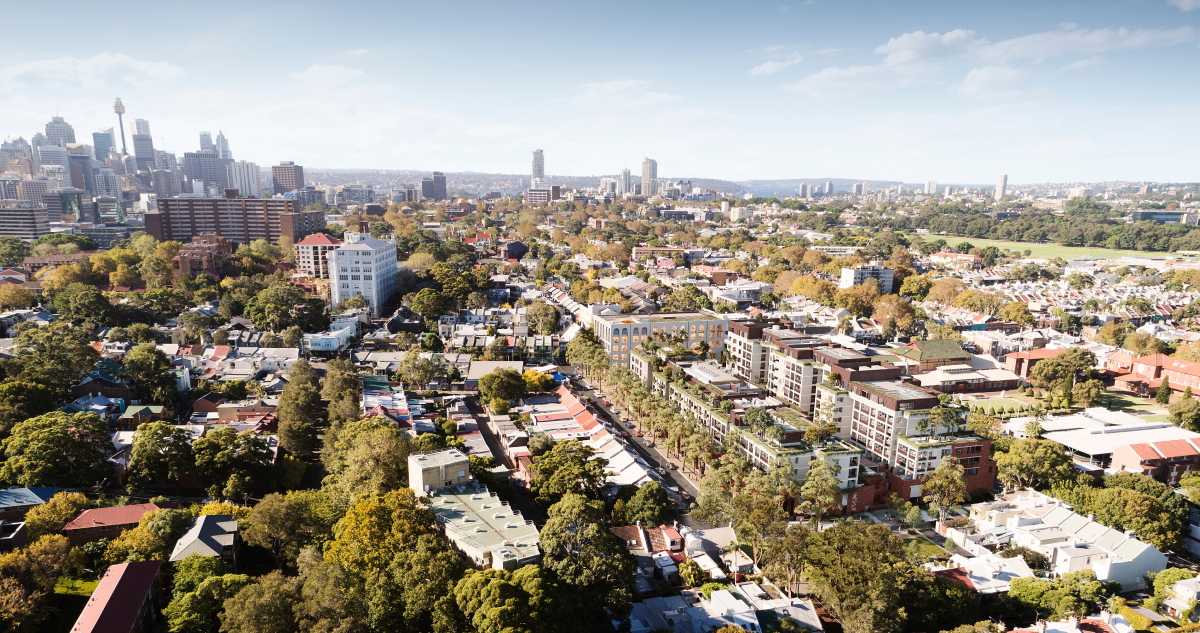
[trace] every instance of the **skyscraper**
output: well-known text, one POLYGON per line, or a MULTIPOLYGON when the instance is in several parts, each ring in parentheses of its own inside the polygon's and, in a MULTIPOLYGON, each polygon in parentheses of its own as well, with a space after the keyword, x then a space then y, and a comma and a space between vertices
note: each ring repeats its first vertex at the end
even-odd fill
MULTIPOLYGON (((153 145, 152 138, 149 133, 143 134, 137 133, 132 135, 132 139, 134 147, 137 164, 137 170, 148 172, 154 170, 156 163, 155 151, 153 145)), ((134 123, 138 122, 145 123, 143 120, 139 120, 134 123)), ((148 123, 146 129, 148 133, 148 123)))
POLYGON ((32 147, 21 136, 14 140, 10 138, 0 144, 0 166, 7 166, 9 160, 15 158, 27 158, 32 162, 34 158, 32 147))
POLYGON ((66 123, 62 117, 54 116, 50 122, 46 124, 46 136, 49 140, 51 144, 64 146, 68 143, 75 143, 75 136, 73 128, 70 124, 66 123))
POLYGON ((304 187, 303 167, 295 164, 293 161, 283 161, 278 165, 272 166, 272 175, 274 183, 273 192, 277 194, 281 194, 296 190, 304 187))
POLYGON ((852 195, 858 196, 866 193, 865 183, 853 183, 852 188, 852 195))
POLYGON ((133 134, 138 135, 144 135, 149 136, 151 134, 148 121, 140 118, 134 120, 133 125, 134 127, 133 134))
POLYGON ((932 195, 937 193, 937 181, 927 181, 926 184, 924 193, 927 194, 932 195))
POLYGON ((544 178, 545 174, 544 163, 544 158, 543 151, 540 149, 533 150, 532 163, 532 178, 537 179, 544 178))
POLYGON ((806 199, 811 199, 811 190, 810 185, 805 183, 801 183, 798 191, 799 197, 806 199))
POLYGON ((215 149, 210 132, 199 132, 200 147, 200 151, 215 151, 215 149))
POLYGON ((185 179, 192 182, 194 188, 197 181, 201 181, 208 185, 216 185, 216 189, 225 189, 228 185, 226 166, 230 161, 218 157, 214 151, 202 152, 185 152, 183 158, 182 172, 185 179))
POLYGON ((120 98, 115 98, 114 111, 118 116, 119 123, 117 128, 121 130, 122 150, 122 154, 127 154, 126 148, 124 128, 123 127, 123 116, 125 109, 120 98))
POLYGON ((642 166, 641 192, 643 196, 648 197, 652 196, 656 192, 657 168, 657 163, 654 159, 644 158, 642 166))
POLYGON ((228 139, 224 136, 222 131, 219 131, 215 144, 215 148, 220 158, 227 159, 232 159, 233 157, 229 147, 228 139))
POLYGON ((238 189, 241 196, 260 197, 261 170, 257 164, 246 161, 230 162, 227 167, 229 188, 238 189))
POLYGON ((106 168, 101 168, 96 178, 96 187, 98 196, 103 196, 117 198, 121 198, 121 180, 112 169, 106 168))
POLYGON ((433 188, 433 200, 443 200, 447 199, 447 186, 446 179, 443 173, 435 170, 432 174, 433 188))
POLYGON ((824 193, 826 195, 832 195, 834 191, 834 184, 832 180, 825 182, 825 186, 824 193))
POLYGON ((93 133, 93 149, 94 155, 97 160, 103 161, 109 151, 115 149, 115 134, 113 128, 108 129, 93 133))
POLYGON ((1007 178, 1007 174, 1001 174, 998 178, 995 196, 995 200, 998 201, 1002 199, 1006 194, 1007 178))

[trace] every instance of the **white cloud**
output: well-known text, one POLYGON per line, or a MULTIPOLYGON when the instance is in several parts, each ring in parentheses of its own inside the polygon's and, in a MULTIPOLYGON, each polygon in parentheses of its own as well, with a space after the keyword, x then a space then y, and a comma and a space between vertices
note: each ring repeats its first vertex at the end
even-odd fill
POLYGON ((571 100, 579 105, 586 107, 636 108, 682 100, 684 96, 652 91, 651 82, 642 80, 614 80, 605 82, 583 84, 585 89, 583 93, 571 100))
POLYGON ((1097 64, 1103 61, 1103 57, 1099 56, 1095 56, 1079 60, 1066 65, 1062 69, 1067 71, 1080 69, 1097 64))
POLYGON ((1197 40, 1199 35, 1190 25, 1169 30, 1149 29, 1106 28, 1093 30, 1075 29, 1038 33, 989 44, 980 49, 979 54, 984 60, 1009 61, 1019 59, 1031 59, 1038 63, 1043 59, 1069 55, 1093 55, 1105 52, 1171 45, 1197 40))
POLYGON ((892 38, 885 44, 878 47, 875 52, 887 55, 882 63, 892 66, 915 63, 965 54, 986 41, 971 39, 975 32, 962 29, 955 29, 944 34, 934 33, 927 34, 921 31, 906 33, 898 37, 892 38))
POLYGON ((368 54, 368 50, 364 48, 357 49, 351 50, 344 53, 348 56, 360 56, 368 54))
POLYGON ((774 74, 786 68, 800 63, 803 59, 799 53, 793 52, 782 60, 776 60, 768 61, 751 69, 750 74, 754 76, 761 76, 774 74))
POLYGON ((779 86, 784 90, 819 97, 837 94, 846 94, 875 91, 899 87, 910 84, 919 79, 927 72, 920 65, 907 65, 892 67, 880 65, 873 66, 830 67, 794 83, 779 86))
POLYGON ((1191 11, 1200 8, 1200 0, 1168 0, 1168 5, 1177 7, 1183 11, 1191 11))
POLYGON ((301 83, 329 86, 342 84, 366 74, 361 70, 335 65, 314 64, 303 71, 290 73, 289 77, 301 83))
POLYGON ((95 89, 117 86, 139 86, 174 78, 184 73, 183 69, 164 62, 141 61, 123 54, 111 53, 101 53, 85 59, 66 57, 22 63, 0 70, 0 83, 10 88, 40 85, 62 85, 95 89))
POLYGON ((981 68, 971 69, 958 88, 959 92, 968 96, 977 97, 1005 92, 1011 90, 1021 83, 1029 73, 1025 70, 1005 67, 990 66, 981 68))

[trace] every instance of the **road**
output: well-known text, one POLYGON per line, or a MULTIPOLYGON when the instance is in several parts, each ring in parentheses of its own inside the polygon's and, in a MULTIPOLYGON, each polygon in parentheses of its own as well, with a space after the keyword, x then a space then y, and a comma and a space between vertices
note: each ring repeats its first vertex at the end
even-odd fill
MULTIPOLYGON (((603 416, 607 417, 614 427, 622 428, 630 433, 630 444, 649 465, 656 468, 665 468, 664 485, 676 487, 687 492, 693 501, 698 500, 700 492, 696 484, 683 474, 681 470, 671 469, 672 464, 682 467, 680 460, 671 458, 659 451, 661 444, 649 447, 650 438, 633 436, 633 429, 629 429, 621 424, 615 407, 610 407, 603 404, 605 397, 599 390, 589 387, 585 381, 574 379, 573 386, 580 395, 593 397, 594 406, 603 416)), ((694 520, 685 514, 680 517, 680 522, 693 528, 702 529, 710 526, 694 520)))

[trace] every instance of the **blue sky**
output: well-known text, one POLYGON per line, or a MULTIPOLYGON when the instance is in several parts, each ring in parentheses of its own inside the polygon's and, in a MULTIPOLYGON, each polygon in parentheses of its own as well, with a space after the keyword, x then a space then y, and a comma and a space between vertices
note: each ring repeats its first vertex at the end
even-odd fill
MULTIPOLYGON (((0 135, 33 135, 57 110, 82 136, 115 124, 111 100, 120 95, 127 107, 126 121, 149 119, 157 148, 180 153, 197 148, 197 131, 226 131, 235 157, 267 165, 288 159, 309 166, 527 173, 532 148, 545 149, 547 173, 585 175, 637 170, 643 154, 659 160, 659 175, 748 179, 836 177, 988 184, 1005 171, 1011 183, 1109 180, 1200 181, 1200 0, 1053 2, 852 2, 779 0, 774 2, 438 3, 124 3, 66 3, 60 29, 10 28, 0 72, 0 135)), ((44 8, 25 2, 6 8, 14 24, 33 25, 45 20, 44 8)))

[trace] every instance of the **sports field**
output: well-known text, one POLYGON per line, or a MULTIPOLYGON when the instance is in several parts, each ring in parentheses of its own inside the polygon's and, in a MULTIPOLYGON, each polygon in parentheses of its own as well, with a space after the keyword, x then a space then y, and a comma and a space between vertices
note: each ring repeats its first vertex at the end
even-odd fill
POLYGON ((948 244, 952 246, 964 241, 968 242, 977 247, 994 246, 1003 250, 1011 250, 1023 253, 1026 249, 1031 251, 1031 256, 1051 258, 1060 257, 1065 260, 1069 260, 1084 257, 1121 257, 1125 256, 1142 257, 1164 257, 1172 254, 1168 253, 1083 247, 1071 247, 1054 244, 1039 244, 1027 242, 1017 242, 935 235, 929 234, 920 236, 927 241, 941 239, 945 239, 948 244))

